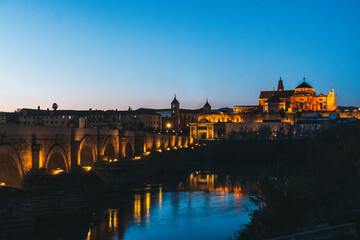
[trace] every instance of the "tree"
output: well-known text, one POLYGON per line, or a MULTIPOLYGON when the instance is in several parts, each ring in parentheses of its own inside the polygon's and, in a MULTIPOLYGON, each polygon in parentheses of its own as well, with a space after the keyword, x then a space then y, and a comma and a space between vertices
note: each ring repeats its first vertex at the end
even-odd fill
POLYGON ((57 103, 53 103, 52 107, 55 112, 58 108, 58 107, 57 103))

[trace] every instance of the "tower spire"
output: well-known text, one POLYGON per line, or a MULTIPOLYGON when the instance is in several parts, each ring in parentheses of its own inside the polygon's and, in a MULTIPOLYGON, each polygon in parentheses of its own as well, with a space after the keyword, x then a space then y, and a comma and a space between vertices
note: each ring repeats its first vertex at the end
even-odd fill
POLYGON ((278 83, 278 86, 277 91, 284 91, 283 81, 282 80, 280 76, 280 79, 278 83))

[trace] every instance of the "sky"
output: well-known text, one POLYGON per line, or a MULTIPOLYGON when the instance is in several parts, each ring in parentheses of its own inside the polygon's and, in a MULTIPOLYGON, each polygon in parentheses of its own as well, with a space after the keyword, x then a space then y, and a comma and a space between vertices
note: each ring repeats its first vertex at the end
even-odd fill
POLYGON ((130 106, 134 109, 141 107, 158 108, 169 107, 175 92, 181 108, 198 108, 203 106, 207 97, 213 108, 230 107, 237 105, 256 105, 261 90, 274 90, 280 76, 283 80, 285 89, 294 89, 305 77, 307 82, 314 87, 317 93, 327 93, 333 87, 338 95, 338 106, 360 106, 360 1, 338 1, 294 0, 290 1, 264 0, 233 1, 229 0, 166 0, 162 1, 140 0, 119 1, 101 0, 0 0, 0 111, 13 111, 18 108, 50 108, 55 101, 61 109, 126 109, 130 106))

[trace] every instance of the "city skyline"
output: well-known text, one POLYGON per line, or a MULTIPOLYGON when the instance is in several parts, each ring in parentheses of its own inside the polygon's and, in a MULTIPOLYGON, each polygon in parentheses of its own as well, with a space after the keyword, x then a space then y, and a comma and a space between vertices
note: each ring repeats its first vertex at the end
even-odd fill
POLYGON ((1 1, 0 2, 0 35, 6 37, 0 37, 0 79, 3 85, 1 97, 0 111, 13 111, 18 108, 35 108, 40 105, 42 109, 50 108, 53 102, 58 103, 60 109, 117 109, 125 110, 130 106, 134 109, 142 107, 151 108, 168 108, 175 92, 182 108, 201 108, 208 98, 213 109, 238 105, 256 105, 260 91, 276 88, 278 79, 283 78, 285 89, 294 89, 305 77, 318 93, 326 93, 333 87, 338 95, 338 106, 360 106, 360 98, 357 92, 359 85, 360 46, 359 19, 357 12, 359 2, 350 1, 346 4, 332 1, 325 4, 321 1, 286 2, 286 1, 246 3, 231 1, 226 5, 216 1, 196 2, 189 1, 175 2, 157 1, 153 2, 133 1, 129 2, 101 1, 58 2, 34 1, 1 1))

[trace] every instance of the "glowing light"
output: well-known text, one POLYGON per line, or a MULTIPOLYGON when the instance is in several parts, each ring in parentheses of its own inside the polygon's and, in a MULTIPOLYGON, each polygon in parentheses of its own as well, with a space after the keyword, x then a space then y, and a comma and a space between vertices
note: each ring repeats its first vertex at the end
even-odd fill
POLYGON ((159 199, 158 197, 159 201, 159 208, 163 207, 162 206, 162 202, 163 196, 162 192, 162 188, 160 185, 159 192, 159 199))
POLYGON ((136 156, 132 159, 135 160, 140 160, 142 158, 140 156, 136 156))
POLYGON ((162 152, 162 149, 157 149, 158 152, 162 152))
POLYGON ((85 171, 89 172, 92 168, 91 166, 82 166, 82 169, 85 171))
POLYGON ((0 187, 5 187, 6 185, 6 183, 2 182, 1 184, 0 182, 0 187))
POLYGON ((194 149, 194 147, 191 147, 191 149, 194 149))
POLYGON ((86 240, 91 240, 91 228, 90 228, 87 234, 86 240))
POLYGON ((109 223, 108 223, 110 231, 112 228, 112 224, 113 222, 112 217, 112 213, 110 209, 109 212, 109 223))
POLYGON ((177 147, 175 146, 172 148, 175 150, 177 150, 177 147))
POLYGON ((117 209, 110 209, 108 210, 109 214, 109 230, 115 231, 117 230, 118 218, 117 213, 118 215, 117 209))
POLYGON ((152 152, 148 151, 143 154, 145 155, 150 155, 150 153, 152 152))
POLYGON ((150 198, 151 196, 149 191, 147 194, 146 192, 145 199, 145 208, 146 218, 146 222, 149 222, 150 214, 150 198))
POLYGON ((168 148, 165 149, 168 151, 172 150, 168 147, 168 148))
POLYGON ((141 222, 141 195, 137 194, 135 194, 134 205, 134 220, 139 226, 141 222))
POLYGON ((114 159, 113 162, 117 162, 118 160, 119 159, 114 159))
POLYGON ((53 175, 57 175, 62 173, 65 171, 62 169, 58 168, 54 170, 52 170, 51 174, 53 175))
POLYGON ((171 123, 167 123, 166 127, 169 128, 171 128, 171 123))

